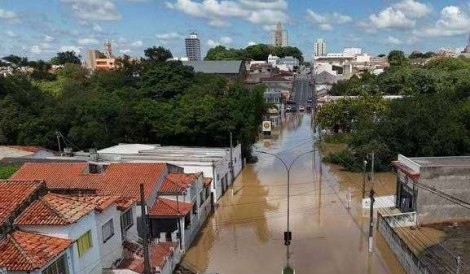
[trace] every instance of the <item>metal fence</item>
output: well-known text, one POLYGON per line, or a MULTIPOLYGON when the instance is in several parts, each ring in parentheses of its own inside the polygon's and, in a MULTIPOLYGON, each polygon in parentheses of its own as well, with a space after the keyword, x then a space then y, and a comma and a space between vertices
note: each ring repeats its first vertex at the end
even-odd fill
POLYGON ((420 274, 426 274, 437 273, 435 272, 431 272, 428 268, 412 251, 408 246, 399 236, 394 230, 390 223, 390 218, 386 219, 387 217, 382 216, 382 214, 378 213, 378 229, 390 248, 393 252, 404 269, 407 273, 420 274))

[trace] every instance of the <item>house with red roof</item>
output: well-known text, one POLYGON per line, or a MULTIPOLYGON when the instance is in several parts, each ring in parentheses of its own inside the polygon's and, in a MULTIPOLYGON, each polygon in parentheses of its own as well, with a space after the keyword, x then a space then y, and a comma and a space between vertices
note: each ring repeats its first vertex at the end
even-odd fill
MULTIPOLYGON (((129 200, 133 201, 140 200, 140 184, 144 184, 144 197, 149 215, 153 218, 166 218, 169 211, 176 211, 178 220, 184 223, 185 217, 189 221, 180 234, 172 233, 173 237, 153 237, 155 243, 176 243, 180 251, 180 235, 183 240, 195 237, 200 226, 211 210, 210 187, 210 180, 205 180, 201 173, 195 174, 183 174, 183 169, 169 164, 156 163, 25 163, 11 178, 16 180, 34 178, 44 181, 48 189, 52 192, 37 200, 16 219, 15 225, 23 230, 72 239, 76 241, 84 236, 89 243, 84 246, 98 246, 98 251, 89 253, 90 257, 100 258, 99 265, 87 262, 91 269, 114 268, 119 259, 123 258, 125 242, 132 242, 136 244, 136 240, 142 231, 136 228, 141 224, 142 213, 140 207, 129 206, 129 200), (87 223, 71 227, 73 221, 83 220, 87 223), (60 211, 68 205, 72 206, 64 212, 60 211), (94 229, 84 230, 79 228, 88 228, 94 224, 94 229), (189 222, 196 224, 190 228, 189 222), (121 211, 116 216, 116 209, 121 211), (54 218, 53 213, 59 214, 54 218), (164 211, 159 211, 162 206, 164 211)), ((179 250, 175 256, 164 260, 165 264, 157 267, 162 269, 173 268, 180 258, 179 250)), ((73 248, 74 265, 83 265, 78 256, 78 249, 73 248)), ((172 223, 176 225, 176 219, 172 223)))
POLYGON ((174 241, 177 235, 181 235, 180 248, 183 250, 187 250, 196 236, 211 210, 210 190, 211 178, 203 178, 203 172, 197 173, 171 173, 167 175, 159 191, 157 200, 149 210, 149 215, 151 231, 151 237, 156 239, 160 242, 174 241))
POLYGON ((122 258, 124 252, 122 230, 136 225, 133 218, 129 219, 128 227, 121 226, 125 212, 132 212, 135 207, 135 199, 108 195, 67 195, 52 193, 47 193, 46 183, 42 180, 5 180, 0 182, 0 224, 2 233, 0 237, 0 269, 5 268, 8 272, 31 273, 102 273, 102 269, 114 267, 122 258))

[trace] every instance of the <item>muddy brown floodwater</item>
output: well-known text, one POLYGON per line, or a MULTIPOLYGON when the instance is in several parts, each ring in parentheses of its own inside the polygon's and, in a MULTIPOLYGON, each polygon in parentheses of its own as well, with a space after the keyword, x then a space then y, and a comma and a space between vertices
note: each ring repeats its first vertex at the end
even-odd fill
MULTIPOLYGON (((372 254, 368 254, 368 241, 369 213, 361 209, 362 189, 362 178, 361 174, 342 171, 340 167, 321 162, 321 153, 317 148, 315 154, 311 153, 303 156, 296 161, 291 169, 290 190, 290 227, 293 237, 290 249, 290 265, 295 269, 296 274, 313 273, 404 273, 398 262, 378 233, 374 232, 374 249, 372 254), (352 191, 351 209, 347 209, 346 203, 349 187, 352 191)), ((287 215, 287 173, 281 162, 274 157, 267 155, 260 155, 257 164, 247 165, 237 178, 234 184, 218 202, 219 206, 216 213, 212 215, 184 257, 183 263, 202 273, 238 274, 243 273, 280 273, 286 263, 286 250, 283 239, 283 233, 286 229, 287 215)), ((311 149, 313 145, 309 114, 289 115, 276 136, 268 140, 261 140, 255 145, 257 150, 274 153, 289 163, 298 155, 311 149)), ((381 184, 375 184, 378 195, 393 194, 395 187, 395 178, 390 172, 376 175, 381 184)))

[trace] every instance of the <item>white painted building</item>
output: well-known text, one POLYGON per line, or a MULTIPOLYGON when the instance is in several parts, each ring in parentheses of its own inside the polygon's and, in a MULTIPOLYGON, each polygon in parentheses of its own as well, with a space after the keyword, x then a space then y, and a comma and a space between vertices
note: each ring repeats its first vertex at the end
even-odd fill
MULTIPOLYGON (((218 200, 228 188, 231 184, 232 180, 230 173, 230 148, 196 147, 170 146, 164 146, 152 144, 120 144, 115 146, 103 149, 98 151, 96 156, 99 161, 142 163, 142 162, 153 163, 157 163, 162 162, 178 166, 183 168, 185 173, 192 173, 203 172, 204 177, 208 177, 213 179, 212 187, 211 191, 214 196, 214 201, 218 200)), ((241 144, 237 144, 233 149, 233 181, 243 169, 243 160, 241 154, 241 144)))
POLYGON ((314 55, 317 56, 326 56, 327 54, 327 49, 326 42, 322 39, 317 39, 314 46, 314 55))

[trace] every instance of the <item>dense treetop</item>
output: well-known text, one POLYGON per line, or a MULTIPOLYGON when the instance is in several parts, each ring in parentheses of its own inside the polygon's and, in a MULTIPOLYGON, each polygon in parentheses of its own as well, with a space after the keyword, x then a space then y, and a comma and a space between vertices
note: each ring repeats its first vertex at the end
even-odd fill
POLYGON ((289 47, 271 46, 264 44, 259 44, 255 45, 252 45, 242 49, 227 48, 220 45, 210 49, 204 59, 205 60, 267 60, 269 55, 274 55, 279 57, 292 56, 298 59, 302 63, 304 59, 302 53, 298 48, 294 47, 289 47))
POLYGON ((377 76, 367 73, 360 78, 355 76, 346 81, 341 81, 334 85, 332 91, 333 95, 360 95, 359 99, 345 99, 323 106, 319 112, 317 120, 321 127, 332 132, 343 132, 349 134, 347 150, 330 157, 331 161, 341 164, 348 164, 360 169, 362 161, 373 150, 377 156, 377 168, 386 169, 390 167, 390 161, 394 160, 399 153, 411 157, 470 155, 470 58, 435 58, 423 66, 413 66, 401 51, 392 51, 388 56, 392 66, 383 73, 377 76), (382 95, 403 95, 404 99, 388 100, 382 99, 382 95))
POLYGON ((81 149, 102 148, 122 142, 129 143, 151 143, 198 146, 229 146, 229 132, 233 131, 234 139, 241 142, 244 156, 250 157, 250 146, 255 142, 265 107, 262 95, 265 87, 259 86, 252 91, 247 90, 241 83, 230 83, 222 76, 195 73, 191 67, 184 66, 181 62, 160 62, 172 54, 158 48, 152 48, 145 51, 147 57, 138 62, 131 62, 127 57, 118 61, 122 64, 120 69, 112 71, 96 71, 91 75, 87 70, 72 62, 67 62, 53 79, 37 78, 18 71, 7 77, 0 77, 0 144, 37 145, 58 149, 54 132, 58 130, 75 146, 81 149))

